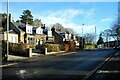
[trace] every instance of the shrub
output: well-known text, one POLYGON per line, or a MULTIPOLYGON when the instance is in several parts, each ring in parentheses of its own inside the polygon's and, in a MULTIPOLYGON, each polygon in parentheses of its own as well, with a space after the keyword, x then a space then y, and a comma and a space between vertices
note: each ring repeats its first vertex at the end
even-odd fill
POLYGON ((64 51, 67 51, 65 52, 69 51, 69 45, 70 44, 66 43, 64 45, 64 51))
POLYGON ((65 41, 64 46, 64 50, 67 51, 72 51, 76 49, 76 45, 75 41, 65 41))
POLYGON ((60 51, 64 51, 64 44, 59 44, 60 51))
POLYGON ((28 46, 28 44, 22 43, 9 43, 9 49, 11 53, 12 51, 12 54, 17 55, 24 56, 28 56, 28 50, 27 52, 28 46))
POLYGON ((37 46, 33 43, 30 43, 29 46, 29 48, 35 49, 36 47, 37 46))
POLYGON ((71 41, 67 42, 69 43, 69 49, 71 50, 75 50, 76 46, 76 45, 75 41, 71 41))
MULTIPOLYGON (((19 43, 9 43, 9 52, 13 54, 14 55, 24 56, 28 56, 28 48, 35 48, 35 44, 19 43)), ((2 55, 5 56, 7 49, 7 41, 3 40, 2 43, 2 55)))
POLYGON ((96 45, 92 44, 93 45, 85 45, 85 49, 92 49, 96 48, 96 45))

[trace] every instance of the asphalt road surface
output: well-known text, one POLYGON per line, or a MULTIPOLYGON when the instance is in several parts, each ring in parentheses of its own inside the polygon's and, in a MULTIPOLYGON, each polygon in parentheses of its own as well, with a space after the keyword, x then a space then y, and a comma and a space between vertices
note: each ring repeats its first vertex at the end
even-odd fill
POLYGON ((23 80, 55 80, 64 80, 68 79, 81 80, 85 78, 87 76, 93 71, 103 62, 107 59, 110 55, 115 54, 115 51, 111 49, 101 49, 97 50, 82 50, 84 51, 79 50, 72 52, 73 53, 68 55, 58 56, 46 57, 45 59, 37 58, 36 60, 28 62, 20 62, 17 64, 12 66, 4 67, 2 69, 2 79, 5 80, 23 80))

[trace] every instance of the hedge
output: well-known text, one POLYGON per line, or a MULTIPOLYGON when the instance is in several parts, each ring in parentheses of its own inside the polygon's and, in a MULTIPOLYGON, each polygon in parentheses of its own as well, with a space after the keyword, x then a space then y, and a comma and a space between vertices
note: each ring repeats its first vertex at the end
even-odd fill
POLYGON ((90 45, 85 45, 85 49, 95 49, 96 47, 96 45, 92 44, 90 45))
POLYGON ((15 52, 15 55, 18 55, 28 56, 28 51, 27 53, 28 45, 27 44, 19 43, 21 44, 14 43, 10 43, 9 46, 10 53, 11 51, 14 55, 15 52), (16 54, 16 53, 17 53, 18 54, 16 54))
POLYGON ((57 44, 49 43, 45 43, 41 46, 43 46, 43 48, 47 48, 47 51, 50 52, 58 52, 64 50, 63 47, 64 49, 63 44, 57 44))
POLYGON ((46 47, 48 52, 53 52, 66 51, 67 52, 68 51, 72 51, 76 49, 76 46, 75 41, 67 41, 65 42, 63 43, 65 44, 58 44, 50 43, 46 43, 42 45, 43 47, 43 51, 46 47))
MULTIPOLYGON (((20 43, 9 43, 9 52, 14 55, 25 56, 29 56, 28 53, 28 48, 35 48, 35 45, 34 44, 20 43)), ((7 50, 6 49, 7 45, 7 41, 2 41, 2 47, 3 57, 5 55, 7 50)))

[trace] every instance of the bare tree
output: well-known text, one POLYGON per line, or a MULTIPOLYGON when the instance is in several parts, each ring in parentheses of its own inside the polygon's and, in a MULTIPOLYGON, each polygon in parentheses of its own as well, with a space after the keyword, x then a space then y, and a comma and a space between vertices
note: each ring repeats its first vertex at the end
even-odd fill
POLYGON ((57 23, 53 25, 55 26, 54 27, 56 31, 63 31, 64 33, 65 30, 63 26, 61 25, 63 24, 57 23))
POLYGON ((41 20, 37 19, 35 19, 34 22, 34 26, 40 27, 42 24, 41 20))
POLYGON ((65 28, 65 32, 72 34, 76 34, 73 29, 69 28, 65 28))
POLYGON ((101 33, 103 38, 104 39, 106 39, 103 41, 109 42, 109 40, 113 37, 114 39, 114 36, 112 36, 113 33, 111 29, 107 29, 105 30, 101 33))
POLYGON ((87 44, 91 44, 95 43, 95 34, 93 33, 88 33, 84 34, 85 43, 87 44))
POLYGON ((112 36, 113 36, 115 40, 120 40, 120 24, 114 24, 112 28, 112 36))
POLYGON ((118 17, 115 23, 113 24, 112 29, 112 36, 113 36, 115 40, 119 41, 120 39, 120 2, 118 2, 118 17))

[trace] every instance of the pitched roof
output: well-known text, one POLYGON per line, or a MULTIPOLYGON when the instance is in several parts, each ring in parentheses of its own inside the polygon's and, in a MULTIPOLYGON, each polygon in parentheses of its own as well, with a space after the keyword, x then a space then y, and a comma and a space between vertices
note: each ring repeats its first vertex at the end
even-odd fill
MULTIPOLYGON (((9 30, 9 33, 16 34, 18 34, 13 30, 9 30)), ((3 32, 6 33, 7 33, 7 31, 3 32)))
POLYGON ((33 27, 33 30, 35 30, 39 27, 33 27))

